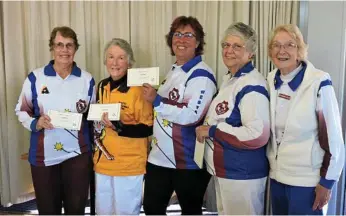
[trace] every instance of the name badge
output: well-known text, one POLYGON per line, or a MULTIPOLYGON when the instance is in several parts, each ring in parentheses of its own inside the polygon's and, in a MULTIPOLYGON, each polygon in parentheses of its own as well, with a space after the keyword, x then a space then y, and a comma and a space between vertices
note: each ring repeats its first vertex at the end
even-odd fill
POLYGON ((289 100, 291 99, 291 96, 284 94, 280 93, 279 96, 279 97, 284 99, 289 100))

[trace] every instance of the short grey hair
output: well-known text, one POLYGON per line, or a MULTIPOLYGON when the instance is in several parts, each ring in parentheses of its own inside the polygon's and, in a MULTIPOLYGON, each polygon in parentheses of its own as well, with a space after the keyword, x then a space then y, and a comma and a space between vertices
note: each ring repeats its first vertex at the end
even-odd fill
POLYGON ((247 51, 253 54, 255 54, 255 53, 257 49, 257 35, 255 31, 252 27, 241 22, 237 22, 232 24, 225 30, 223 39, 222 39, 221 43, 225 42, 226 38, 231 35, 240 37, 245 43, 245 47, 247 51))
POLYGON ((104 51, 104 64, 106 64, 107 54, 107 50, 112 46, 118 46, 122 49, 124 50, 127 55, 128 61, 130 66, 133 66, 135 62, 133 51, 131 46, 126 40, 119 38, 114 38, 108 42, 105 46, 104 51))

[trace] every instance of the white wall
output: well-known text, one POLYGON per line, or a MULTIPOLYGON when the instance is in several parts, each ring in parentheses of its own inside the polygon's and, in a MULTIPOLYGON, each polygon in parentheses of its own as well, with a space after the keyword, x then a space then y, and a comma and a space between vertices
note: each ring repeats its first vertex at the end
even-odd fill
MULTIPOLYGON (((340 110, 342 114, 342 120, 343 130, 345 133, 346 123, 346 100, 344 100, 345 88, 344 84, 345 80, 345 46, 346 12, 346 2, 340 1, 307 1, 301 2, 300 19, 300 27, 309 46, 308 53, 308 58, 314 65, 316 67, 328 72, 331 76, 333 84, 339 104, 340 110)), ((328 207, 328 214, 344 214, 342 207, 344 203, 344 194, 345 174, 343 174, 339 181, 338 187, 334 187, 331 200, 328 207)))
POLYGON ((305 17, 306 25, 303 29, 309 47, 308 52, 308 59, 313 63, 315 67, 330 73, 337 98, 341 106, 343 102, 345 65, 345 26, 346 22, 345 13, 345 2, 341 1, 309 1, 307 4, 307 17, 305 17))

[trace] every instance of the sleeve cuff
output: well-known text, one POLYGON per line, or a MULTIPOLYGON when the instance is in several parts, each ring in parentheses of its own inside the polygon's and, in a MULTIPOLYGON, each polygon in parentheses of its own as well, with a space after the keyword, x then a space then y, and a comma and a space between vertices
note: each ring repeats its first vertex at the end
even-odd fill
POLYGON ((153 102, 154 107, 155 107, 159 106, 162 98, 158 93, 153 102))
POLYGON ((31 131, 34 132, 38 132, 38 130, 36 128, 38 120, 38 118, 36 118, 31 122, 30 127, 31 131))
POLYGON ((214 137, 215 135, 216 129, 217 127, 218 126, 214 125, 210 127, 209 132, 209 137, 214 137))
POLYGON ((321 177, 319 184, 328 189, 332 189, 332 188, 334 185, 336 181, 334 180, 328 180, 323 177, 321 177))

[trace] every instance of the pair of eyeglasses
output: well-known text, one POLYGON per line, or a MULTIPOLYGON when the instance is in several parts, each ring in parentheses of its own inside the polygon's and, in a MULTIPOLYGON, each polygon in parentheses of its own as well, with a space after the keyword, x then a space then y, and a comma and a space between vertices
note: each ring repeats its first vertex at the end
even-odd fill
POLYGON ((182 33, 180 32, 175 32, 174 31, 173 36, 179 38, 184 38, 182 37, 187 38, 189 38, 190 39, 194 37, 196 37, 193 33, 189 32, 182 33))
POLYGON ((54 46, 55 49, 58 50, 63 50, 64 48, 65 46, 66 48, 66 49, 70 51, 74 49, 75 49, 75 44, 73 43, 69 43, 65 44, 61 42, 57 43, 55 43, 54 46))
POLYGON ((233 47, 231 48, 235 51, 239 51, 242 50, 245 46, 246 45, 241 45, 236 43, 232 44, 227 42, 223 42, 221 45, 221 46, 223 49, 227 49, 231 47, 233 47))
POLYGON ((281 50, 282 46, 284 50, 290 51, 295 49, 296 47, 297 49, 297 45, 291 42, 283 44, 278 43, 274 42, 271 46, 272 50, 277 51, 281 50))

